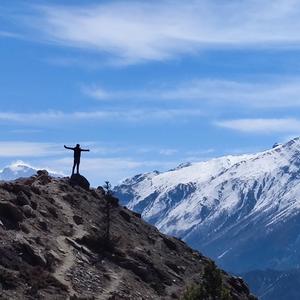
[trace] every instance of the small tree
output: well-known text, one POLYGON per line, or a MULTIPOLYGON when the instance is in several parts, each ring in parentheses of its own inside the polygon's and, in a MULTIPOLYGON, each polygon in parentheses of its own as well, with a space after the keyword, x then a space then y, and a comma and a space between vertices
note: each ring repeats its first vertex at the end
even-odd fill
POLYGON ((206 300, 232 300, 232 296, 230 295, 230 291, 226 285, 224 284, 221 271, 217 268, 214 262, 207 264, 204 269, 203 280, 201 284, 191 286, 187 289, 182 298, 184 300, 201 300, 199 299, 206 300))
POLYGON ((111 196, 113 195, 113 191, 111 189, 111 183, 109 181, 105 181, 105 185, 103 186, 105 193, 106 196, 111 196))
POLYGON ((110 214, 111 206, 110 198, 112 197, 113 193, 111 189, 111 185, 109 181, 105 181, 105 185, 103 186, 105 193, 106 204, 105 213, 106 213, 105 218, 105 222, 106 226, 105 231, 105 237, 104 235, 105 240, 109 242, 110 240, 110 226, 111 218, 110 214))

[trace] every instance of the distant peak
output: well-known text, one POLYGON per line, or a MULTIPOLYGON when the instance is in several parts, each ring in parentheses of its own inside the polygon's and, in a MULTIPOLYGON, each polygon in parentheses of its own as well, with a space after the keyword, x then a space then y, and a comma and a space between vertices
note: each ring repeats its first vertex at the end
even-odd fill
POLYGON ((273 144, 275 145, 272 146, 273 149, 277 147, 282 145, 283 144, 277 142, 273 144))
POLYGON ((31 168, 33 169, 35 168, 26 163, 21 160, 17 160, 19 161, 16 161, 5 167, 7 169, 9 169, 13 171, 17 171, 21 169, 27 168, 31 168))
POLYGON ((47 168, 37 168, 30 165, 20 160, 18 160, 5 167, 1 170, 0 171, 0 180, 8 181, 18 179, 16 178, 25 177, 29 177, 36 174, 36 172, 40 169, 47 169, 47 170, 51 176, 56 177, 63 177, 64 175, 60 173, 50 170, 47 168))
POLYGON ((178 165, 178 166, 174 168, 169 170, 169 171, 173 171, 188 167, 192 165, 192 163, 190 162, 184 162, 186 163, 182 163, 178 165))

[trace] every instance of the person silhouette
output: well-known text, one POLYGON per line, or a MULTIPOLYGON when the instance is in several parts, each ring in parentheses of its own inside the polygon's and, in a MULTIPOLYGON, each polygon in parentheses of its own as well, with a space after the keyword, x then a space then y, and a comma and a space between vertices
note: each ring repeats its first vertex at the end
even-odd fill
POLYGON ((87 152, 91 150, 87 149, 82 149, 80 148, 80 144, 77 144, 76 147, 67 147, 65 144, 64 147, 66 149, 73 150, 74 152, 74 162, 72 170, 72 175, 74 175, 75 168, 77 167, 77 174, 79 174, 79 169, 81 154, 82 151, 87 152))

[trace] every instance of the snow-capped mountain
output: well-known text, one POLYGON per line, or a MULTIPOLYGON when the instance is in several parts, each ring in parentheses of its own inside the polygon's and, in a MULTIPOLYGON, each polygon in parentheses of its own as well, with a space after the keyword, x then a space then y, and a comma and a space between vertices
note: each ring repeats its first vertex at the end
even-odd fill
MULTIPOLYGON (((37 170, 39 170, 21 161, 17 161, 19 162, 12 163, 11 165, 7 166, 1 170, 0 171, 0 180, 7 181, 14 180, 18 178, 25 177, 29 177, 35 174, 36 174, 37 170)), ((60 177, 63 175, 53 172, 49 172, 50 175, 56 177, 60 177)))
POLYGON ((127 207, 141 213, 144 218, 154 224, 164 232, 181 238, 197 249, 214 258, 225 269, 236 272, 243 272, 251 270, 268 268, 279 269, 287 269, 299 266, 300 258, 300 139, 297 138, 283 145, 278 145, 270 150, 251 155, 227 156, 203 162, 182 165, 175 169, 163 173, 155 172, 138 175, 125 181, 114 189, 115 193, 127 207))

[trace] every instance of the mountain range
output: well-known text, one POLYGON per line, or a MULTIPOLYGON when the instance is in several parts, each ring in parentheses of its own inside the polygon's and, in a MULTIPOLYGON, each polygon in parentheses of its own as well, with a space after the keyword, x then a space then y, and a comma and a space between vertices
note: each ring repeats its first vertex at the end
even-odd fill
MULTIPOLYGON (((221 157, 202 162, 183 164, 174 169, 161 173, 157 171, 137 175, 124 181, 113 189, 115 193, 129 209, 141 213, 143 218, 156 226, 164 233, 179 237, 185 241, 194 248, 213 258, 222 267, 234 273, 244 274, 258 270, 270 270, 288 272, 293 269, 299 268, 300 254, 300 139, 296 138, 284 144, 275 144, 273 148, 259 153, 243 155, 221 157)), ((264 299, 277 299, 264 297, 264 299)), ((260 289, 256 287, 255 292, 260 289)))

